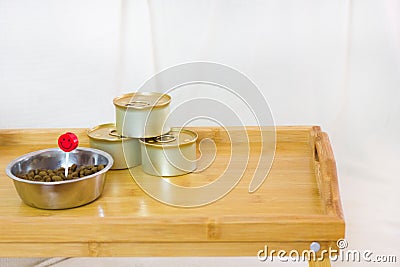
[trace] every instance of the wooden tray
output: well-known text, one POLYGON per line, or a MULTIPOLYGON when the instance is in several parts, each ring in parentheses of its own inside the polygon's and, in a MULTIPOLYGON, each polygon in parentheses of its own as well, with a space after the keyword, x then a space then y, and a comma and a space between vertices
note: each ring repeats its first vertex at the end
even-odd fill
MULTIPOLYGON (((103 194, 97 201, 82 207, 66 210, 40 210, 25 205, 18 196, 11 181, 3 170, 11 160, 23 154, 40 149, 55 147, 58 136, 68 130, 78 134, 81 146, 89 146, 85 129, 52 129, 0 130, 0 222, 0 257, 100 256, 255 256, 266 244, 270 249, 299 250, 308 249, 311 241, 318 241, 323 249, 336 246, 336 241, 344 236, 344 220, 339 196, 335 162, 328 137, 319 127, 305 127, 277 127, 277 146, 275 158, 269 175, 258 191, 249 195, 248 188, 255 166, 253 159, 260 145, 258 128, 250 127, 246 129, 251 138, 251 152, 250 163, 240 183, 227 195, 215 203, 198 208, 180 208, 164 205, 145 194, 135 183, 128 170, 117 170, 109 172, 103 194)), ((230 146, 229 140, 224 137, 221 128, 192 128, 199 133, 200 139, 207 137, 212 138, 217 142, 219 154, 212 166, 196 178, 198 183, 208 182, 208 173, 217 173, 223 169, 223 162, 228 156, 226 147, 230 146)), ((171 179, 178 183, 188 184, 190 176, 171 179)))

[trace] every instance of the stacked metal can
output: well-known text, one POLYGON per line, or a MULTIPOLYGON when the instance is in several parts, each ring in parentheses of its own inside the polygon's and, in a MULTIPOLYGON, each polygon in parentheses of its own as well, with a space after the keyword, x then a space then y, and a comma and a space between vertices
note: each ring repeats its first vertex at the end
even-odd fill
POLYGON ((88 131, 90 146, 110 153, 114 159, 114 164, 112 169, 124 169, 134 167, 142 164, 143 171, 151 175, 160 176, 175 176, 185 174, 196 170, 196 141, 198 136, 195 132, 180 128, 170 128, 167 124, 167 120, 169 115, 171 98, 170 95, 152 92, 139 92, 121 95, 113 100, 116 112, 116 124, 104 124, 96 126, 88 131))

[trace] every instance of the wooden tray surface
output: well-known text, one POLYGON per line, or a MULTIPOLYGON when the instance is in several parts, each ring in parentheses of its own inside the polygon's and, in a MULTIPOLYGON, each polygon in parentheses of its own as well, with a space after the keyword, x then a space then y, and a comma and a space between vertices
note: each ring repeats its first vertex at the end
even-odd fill
MULTIPOLYGON (((248 127, 247 132, 250 137, 251 154, 249 163, 242 179, 232 191, 217 202, 197 208, 181 208, 165 205, 155 200, 142 191, 134 181, 128 170, 109 170, 103 195, 96 201, 82 207, 65 210, 40 210, 25 205, 17 195, 11 179, 3 171, 11 160, 26 153, 56 146, 57 137, 66 131, 74 131, 79 137, 81 146, 89 146, 85 129, 40 129, 0 130, 0 238, 0 256, 48 257, 53 256, 228 256, 254 256, 266 245, 274 249, 308 249, 310 242, 319 241, 324 249, 335 244, 336 240, 344 236, 344 220, 340 201, 334 156, 327 135, 316 126, 287 126, 276 128, 276 153, 271 170, 266 180, 255 193, 249 194, 248 187, 256 165, 257 154, 260 150, 260 131, 258 127, 248 127)), ((230 142, 222 128, 212 127, 191 128, 199 133, 199 139, 208 138, 215 140, 218 150, 216 159, 210 167, 203 172, 170 179, 176 184, 196 186, 208 183, 223 169, 230 156, 230 142)), ((262 130, 269 131, 269 127, 262 130)))

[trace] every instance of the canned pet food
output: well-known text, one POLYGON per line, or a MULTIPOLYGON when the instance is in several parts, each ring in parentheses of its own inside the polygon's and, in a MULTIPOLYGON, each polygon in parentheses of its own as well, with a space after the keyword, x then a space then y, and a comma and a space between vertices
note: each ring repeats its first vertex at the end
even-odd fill
POLYGON ((196 141, 198 137, 195 132, 180 128, 173 128, 167 134, 152 138, 141 138, 140 141, 141 145, 142 163, 143 171, 150 175, 161 176, 175 176, 190 173, 196 169, 196 141))
POLYGON ((145 138, 159 136, 170 131, 170 129, 166 124, 166 120, 169 113, 169 106, 171 99, 170 95, 152 92, 137 92, 123 95, 115 98, 113 102, 116 108, 116 126, 117 132, 126 137, 145 138))
POLYGON ((110 154, 114 158, 114 163, 111 169, 124 169, 137 166, 141 164, 141 159, 140 144, 138 139, 133 138, 129 138, 123 137, 117 133, 115 125, 116 124, 111 123, 99 125, 89 130, 88 132, 90 147, 102 150, 110 154))

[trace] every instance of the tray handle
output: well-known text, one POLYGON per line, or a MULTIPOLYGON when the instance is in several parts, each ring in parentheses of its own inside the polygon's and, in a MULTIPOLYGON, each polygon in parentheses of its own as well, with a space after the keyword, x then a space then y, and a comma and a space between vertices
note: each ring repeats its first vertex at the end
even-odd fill
POLYGON ((328 135, 324 132, 318 131, 315 138, 315 153, 316 173, 317 181, 320 193, 324 203, 327 214, 336 215, 343 219, 343 216, 338 185, 338 181, 336 167, 336 163, 331 145, 329 139, 328 135))

